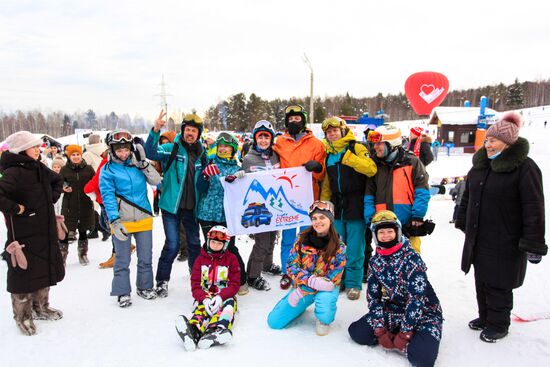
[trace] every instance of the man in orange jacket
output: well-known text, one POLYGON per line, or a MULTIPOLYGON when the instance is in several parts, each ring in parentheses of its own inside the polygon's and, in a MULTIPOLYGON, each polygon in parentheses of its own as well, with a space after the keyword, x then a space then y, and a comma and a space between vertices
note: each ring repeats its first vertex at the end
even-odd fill
MULTIPOLYGON (((320 192, 321 184, 325 174, 325 165, 326 151, 323 142, 315 137, 310 129, 306 129, 307 119, 307 113, 302 105, 294 104, 288 106, 285 110, 285 133, 276 139, 273 149, 279 155, 281 168, 287 168, 303 166, 312 173, 313 184, 314 200, 318 200, 320 196, 320 192)), ((291 282, 290 278, 286 274, 286 265, 290 250, 296 239, 296 229, 287 229, 282 232, 281 251, 281 264, 283 275, 280 285, 282 289, 290 288, 291 282)), ((300 228, 301 231, 306 228, 300 228)))

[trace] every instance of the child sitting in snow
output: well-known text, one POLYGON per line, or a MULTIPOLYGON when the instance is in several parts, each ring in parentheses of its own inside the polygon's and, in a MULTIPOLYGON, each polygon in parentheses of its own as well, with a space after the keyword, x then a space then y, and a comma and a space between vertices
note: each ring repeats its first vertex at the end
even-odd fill
POLYGON ((350 325, 348 331, 352 339, 359 344, 373 346, 378 344, 387 349, 394 349, 405 353, 410 363, 415 366, 433 366, 437 357, 442 331, 442 312, 440 303, 426 275, 426 266, 419 255, 411 247, 408 240, 401 235, 401 225, 394 212, 383 210, 372 216, 371 229, 377 253, 370 259, 367 282, 367 297, 369 312, 360 319, 350 325))
POLYGON ((176 320, 176 330, 183 341, 185 350, 192 351, 197 347, 204 349, 214 345, 221 345, 229 342, 232 337, 232 329, 234 317, 237 307, 235 296, 239 290, 240 278, 240 268, 239 263, 235 255, 227 250, 230 238, 228 230, 222 226, 214 226, 208 231, 206 242, 194 264, 191 277, 191 285, 193 297, 196 301, 192 316, 188 319, 182 315, 178 316, 176 320))

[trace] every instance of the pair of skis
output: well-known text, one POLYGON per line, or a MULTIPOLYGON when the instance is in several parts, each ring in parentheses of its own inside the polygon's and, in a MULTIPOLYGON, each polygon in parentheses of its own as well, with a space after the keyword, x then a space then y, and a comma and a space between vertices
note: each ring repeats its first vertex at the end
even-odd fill
POLYGON ((512 313, 512 315, 511 320, 515 322, 530 322, 548 319, 550 319, 550 311, 544 311, 546 312, 528 313, 523 314, 519 313, 512 313))

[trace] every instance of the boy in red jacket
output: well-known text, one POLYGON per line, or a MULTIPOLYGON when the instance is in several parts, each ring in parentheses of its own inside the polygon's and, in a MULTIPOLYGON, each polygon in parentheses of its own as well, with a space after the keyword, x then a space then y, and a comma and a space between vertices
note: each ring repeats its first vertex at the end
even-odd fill
POLYGON ((237 305, 235 297, 240 287, 240 265, 235 255, 227 250, 230 238, 228 230, 222 226, 213 226, 207 234, 207 242, 201 251, 193 266, 191 277, 191 285, 193 297, 196 301, 194 310, 190 319, 182 315, 177 317, 175 327, 184 344, 185 351, 194 351, 197 346, 203 350, 214 345, 226 344, 232 337, 232 330, 234 315, 237 309, 237 305))

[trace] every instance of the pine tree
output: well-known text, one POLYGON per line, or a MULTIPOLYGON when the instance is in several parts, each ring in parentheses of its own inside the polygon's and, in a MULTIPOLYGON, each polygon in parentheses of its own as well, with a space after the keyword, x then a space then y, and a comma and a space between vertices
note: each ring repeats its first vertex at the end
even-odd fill
POLYGON ((519 108, 523 107, 524 103, 524 94, 522 86, 519 82, 517 78, 516 78, 514 83, 508 87, 506 101, 506 106, 513 108, 519 108))

